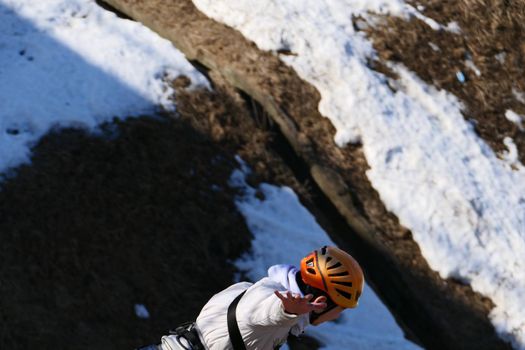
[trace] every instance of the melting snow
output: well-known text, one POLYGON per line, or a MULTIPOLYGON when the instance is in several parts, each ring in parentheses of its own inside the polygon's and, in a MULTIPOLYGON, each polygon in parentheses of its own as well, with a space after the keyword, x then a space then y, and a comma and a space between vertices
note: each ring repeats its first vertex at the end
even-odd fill
MULTIPOLYGON (((293 190, 286 187, 278 187, 263 183, 258 190, 264 194, 264 201, 256 197, 257 190, 247 185, 244 179, 248 169, 241 161, 243 170, 234 171, 231 180, 232 185, 243 190, 243 194, 237 201, 237 207, 245 217, 247 224, 254 236, 252 251, 239 259, 236 264, 239 269, 246 272, 248 277, 254 281, 266 276, 268 267, 280 263, 298 265, 303 256, 313 250, 325 245, 335 245, 309 212, 302 206, 293 190)), ((307 328, 306 333, 312 335, 324 344, 323 349, 402 350, 414 350, 420 348, 404 338, 403 334, 386 308, 371 289, 366 285, 358 307, 344 312, 338 321, 307 328)))
POLYGON ((188 76, 196 83, 205 84, 205 78, 198 73, 172 44, 138 23, 118 18, 112 13, 102 9, 92 0, 0 0, 0 138, 0 173, 23 162, 29 161, 30 146, 55 125, 93 128, 105 121, 110 121, 114 116, 123 117, 154 113, 161 108, 171 110, 175 107, 169 98, 173 91, 165 80, 183 73, 188 76))
POLYGON ((442 27, 402 2, 394 0, 357 1, 281 0, 246 0, 234 2, 222 0, 193 0, 199 9, 211 17, 237 29, 262 49, 278 50, 284 41, 297 56, 280 57, 283 61, 292 66, 303 79, 316 86, 322 97, 319 107, 320 112, 331 120, 337 130, 335 141, 340 145, 361 140, 370 168, 367 175, 388 209, 397 215, 402 225, 410 228, 430 266, 445 278, 454 277, 470 283, 473 289, 490 298, 496 305, 489 316, 499 333, 520 349, 525 349, 525 220, 525 172, 509 167, 507 161, 500 159, 475 133, 461 114, 461 105, 454 96, 427 85, 402 66, 394 66, 400 77, 401 90, 392 93, 387 86, 385 78, 367 67, 367 58, 374 56, 371 43, 352 27, 352 16, 368 17, 370 12, 420 18, 436 30, 442 27))

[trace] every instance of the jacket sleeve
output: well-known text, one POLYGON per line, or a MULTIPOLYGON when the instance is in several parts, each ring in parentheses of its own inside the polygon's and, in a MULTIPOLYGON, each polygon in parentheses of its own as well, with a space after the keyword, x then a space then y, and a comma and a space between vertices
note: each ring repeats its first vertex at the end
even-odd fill
MULTIPOLYGON (((287 313, 284 309, 282 302, 273 292, 283 288, 275 288, 279 286, 268 285, 270 286, 259 286, 259 288, 251 290, 253 294, 257 293, 259 295, 248 295, 247 301, 251 302, 249 314, 247 320, 252 326, 267 326, 292 327, 298 320, 299 315, 287 313)), ((284 289, 281 293, 285 293, 284 289)))

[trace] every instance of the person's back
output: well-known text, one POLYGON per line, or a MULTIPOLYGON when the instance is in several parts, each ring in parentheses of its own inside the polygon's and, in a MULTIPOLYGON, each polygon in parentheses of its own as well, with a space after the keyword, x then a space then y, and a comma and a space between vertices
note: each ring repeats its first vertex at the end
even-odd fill
POLYGON ((275 294, 275 290, 284 293, 290 290, 298 294, 302 294, 295 281, 295 274, 299 271, 291 265, 277 265, 269 269, 269 277, 264 278, 254 284, 244 282, 236 284, 217 294, 205 305, 197 319, 197 328, 209 350, 233 349, 230 340, 226 321, 228 307, 235 298, 246 289, 246 294, 242 297, 237 307, 237 322, 247 349, 274 349, 285 343, 289 333, 296 335, 301 334, 309 323, 307 314, 300 315, 288 313, 284 310, 282 301, 275 294))
POLYGON ((249 287, 246 293, 239 302, 236 313, 238 325, 247 349, 273 349, 285 343, 289 333, 294 326, 299 334, 308 323, 308 316, 289 314, 282 308, 282 302, 274 294, 275 290, 285 290, 281 284, 268 278, 265 278, 250 286, 249 282, 236 284, 214 296, 205 306, 197 319, 197 328, 209 350, 233 349, 230 340, 226 320, 228 307, 235 297, 249 287))
POLYGON ((363 288, 364 280, 362 271, 358 263, 348 254, 338 248, 325 246, 312 252, 302 259, 300 270, 291 265, 273 265, 268 271, 268 276, 255 283, 243 282, 235 284, 213 296, 203 308, 195 322, 177 328, 175 334, 162 337, 162 345, 153 345, 141 349, 168 350, 245 350, 273 350, 285 343, 289 334, 300 335, 309 324, 316 326, 322 323, 336 319, 345 309, 356 307, 363 288), (236 319, 228 325, 232 321, 228 315, 228 309, 234 300, 244 292, 234 312, 236 319), (239 346, 233 346, 231 339, 239 346))

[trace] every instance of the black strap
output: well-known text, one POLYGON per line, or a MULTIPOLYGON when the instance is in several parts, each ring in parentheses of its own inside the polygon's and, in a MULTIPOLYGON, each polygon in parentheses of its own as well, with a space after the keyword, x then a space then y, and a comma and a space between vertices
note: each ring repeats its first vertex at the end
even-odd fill
MULTIPOLYGON (((170 333, 186 339, 190 344, 192 350, 204 350, 204 347, 201 342, 197 333, 194 322, 187 322, 177 327, 174 331, 170 331, 170 333)), ((177 341, 180 345, 180 341, 177 337, 177 341)), ((181 345, 183 348, 182 344, 181 345)))
POLYGON ((242 297, 246 293, 246 289, 232 301, 228 308, 227 316, 227 320, 228 330, 231 342, 234 350, 246 350, 246 347, 242 338, 238 325, 236 315, 236 311, 237 305, 242 297))

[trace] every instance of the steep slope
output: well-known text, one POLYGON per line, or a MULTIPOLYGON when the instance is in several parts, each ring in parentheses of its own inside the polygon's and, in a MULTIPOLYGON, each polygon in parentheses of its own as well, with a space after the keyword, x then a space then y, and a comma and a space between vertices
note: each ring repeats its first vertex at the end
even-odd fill
POLYGON ((0 348, 13 349, 36 347, 47 349, 69 348, 82 349, 102 349, 131 348, 158 341, 163 334, 176 325, 194 318, 206 300, 219 289, 230 285, 235 268, 228 261, 235 258, 250 246, 250 234, 234 204, 235 193, 228 188, 230 173, 238 165, 229 151, 195 131, 185 123, 168 119, 141 118, 105 125, 98 137, 83 130, 71 129, 49 134, 35 147, 32 163, 16 169, 16 175, 2 183, 0 194, 0 229, 2 240, 0 251, 0 317, 2 324, 0 335, 0 348), (133 310, 143 304, 150 316, 139 316, 133 310))
MULTIPOLYGON (((366 176, 368 167, 361 145, 355 144, 340 148, 334 143, 334 128, 318 112, 319 95, 313 87, 300 79, 295 72, 270 53, 260 51, 237 32, 212 21, 197 11, 189 1, 156 1, 146 2, 119 0, 110 0, 108 3, 169 39, 190 58, 220 76, 229 84, 249 95, 261 104, 278 126, 321 190, 348 225, 333 239, 344 247, 349 247, 364 263, 372 283, 408 333, 429 349, 454 348, 471 349, 505 349, 509 346, 497 337, 487 315, 492 307, 491 301, 472 291, 470 287, 452 279, 444 280, 428 266, 410 232, 400 225, 396 217, 388 212, 366 176)), ((284 48, 279 54, 292 54, 284 48)))

